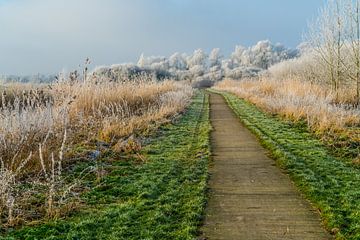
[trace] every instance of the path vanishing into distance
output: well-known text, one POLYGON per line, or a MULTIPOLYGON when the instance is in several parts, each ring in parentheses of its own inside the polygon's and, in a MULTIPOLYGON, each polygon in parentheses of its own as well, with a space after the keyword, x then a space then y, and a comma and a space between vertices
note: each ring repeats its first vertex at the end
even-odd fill
POLYGON ((309 202, 305 200, 293 184, 288 176, 277 167, 274 161, 267 156, 267 152, 260 144, 254 135, 242 125, 237 117, 229 107, 221 95, 210 93, 210 117, 213 128, 211 138, 213 158, 213 162, 210 168, 210 178, 209 183, 210 197, 206 211, 205 221, 202 230, 202 239, 250 240, 285 239, 313 240, 332 239, 330 235, 322 227, 319 215, 309 202))

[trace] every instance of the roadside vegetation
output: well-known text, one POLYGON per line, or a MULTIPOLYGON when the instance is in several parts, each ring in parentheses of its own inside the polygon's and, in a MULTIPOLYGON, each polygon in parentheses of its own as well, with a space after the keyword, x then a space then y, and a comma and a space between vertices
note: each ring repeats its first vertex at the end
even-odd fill
MULTIPOLYGON (((82 203, 85 207, 81 210, 64 219, 51 220, 44 224, 29 226, 16 230, 8 231, 8 235, 0 239, 194 239, 197 234, 198 226, 202 219, 206 193, 207 171, 209 156, 209 145, 208 138, 210 128, 208 114, 208 98, 202 93, 198 93, 184 114, 172 123, 164 124, 148 138, 142 150, 138 152, 141 157, 135 154, 129 155, 120 154, 111 150, 107 150, 98 161, 107 173, 97 184, 92 181, 85 182, 92 188, 81 196, 82 203)), ((89 165, 89 162, 84 162, 76 168, 83 168, 89 165)))
POLYGON ((84 207, 83 195, 102 183, 103 179, 111 172, 101 160, 105 155, 134 156, 140 161, 146 161, 139 153, 147 136, 159 127, 177 117, 190 104, 193 91, 188 84, 169 80, 155 81, 150 76, 140 75, 131 79, 122 78, 110 79, 103 77, 87 76, 86 67, 82 76, 75 71, 66 77, 59 75, 57 81, 51 85, 24 86, 20 84, 3 85, 0 103, 0 234, 23 225, 35 225, 44 221, 62 218, 75 211, 84 207))
MULTIPOLYGON (((214 89, 233 93, 242 98, 254 104, 266 112, 280 116, 284 119, 307 127, 309 131, 319 138, 326 146, 345 162, 358 166, 360 162, 360 110, 356 107, 345 105, 337 102, 339 98, 336 94, 325 87, 307 82, 291 79, 280 80, 273 78, 260 78, 237 81, 233 80, 225 80, 217 84, 214 89)), ((348 93, 343 95, 348 98, 348 93)))

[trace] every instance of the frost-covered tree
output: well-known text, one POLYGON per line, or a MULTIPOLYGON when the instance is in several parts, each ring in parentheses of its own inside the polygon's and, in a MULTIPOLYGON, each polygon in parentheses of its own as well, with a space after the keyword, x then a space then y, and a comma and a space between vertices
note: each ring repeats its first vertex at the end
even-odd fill
POLYGON ((186 70, 187 68, 186 55, 175 52, 177 53, 175 53, 169 57, 169 64, 170 68, 177 70, 186 70))
POLYGON ((222 63, 222 68, 226 77, 232 78, 236 78, 251 77, 258 75, 262 70, 266 70, 271 66, 279 62, 296 57, 298 54, 298 50, 289 49, 280 44, 274 44, 267 40, 263 40, 265 41, 260 41, 255 45, 248 48, 240 45, 236 46, 234 51, 231 55, 229 59, 225 59, 222 63))
POLYGON ((146 63, 145 57, 143 53, 140 55, 138 62, 137 61, 137 65, 140 67, 145 67, 146 63))
POLYGON ((209 57, 209 66, 210 68, 218 66, 220 67, 221 65, 221 60, 223 57, 220 52, 220 49, 219 48, 215 48, 210 52, 209 57))
POLYGON ((355 92, 357 104, 360 104, 360 0, 329 0, 326 5, 322 8, 318 17, 310 26, 310 30, 305 39, 310 45, 314 53, 318 67, 325 70, 323 75, 321 75, 319 80, 331 85, 332 89, 338 94, 339 90, 345 88, 355 92))
POLYGON ((207 71, 207 56, 205 52, 201 49, 198 49, 194 51, 194 53, 190 56, 188 56, 187 61, 187 65, 190 72, 190 74, 192 77, 193 78, 204 75, 207 71))
POLYGON ((313 48, 317 53, 318 59, 318 63, 326 69, 328 73, 328 78, 334 90, 337 91, 340 85, 342 74, 342 66, 341 62, 343 57, 342 53, 346 32, 345 34, 344 17, 344 5, 340 4, 340 1, 336 0, 335 1, 331 1, 323 8, 321 10, 320 14, 314 23, 310 26, 310 30, 307 39, 311 44, 313 48))
POLYGON ((188 57, 187 62, 189 68, 196 66, 201 66, 206 67, 207 56, 205 52, 201 49, 196 49, 192 55, 188 57))

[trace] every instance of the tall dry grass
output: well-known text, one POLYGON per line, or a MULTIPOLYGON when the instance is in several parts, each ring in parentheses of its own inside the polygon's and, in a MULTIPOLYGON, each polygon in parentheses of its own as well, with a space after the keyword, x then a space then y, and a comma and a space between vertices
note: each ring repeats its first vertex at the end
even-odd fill
POLYGON ((347 104, 349 96, 346 90, 335 92, 325 86, 309 82, 293 79, 285 78, 278 80, 268 77, 263 77, 258 79, 230 80, 225 80, 217 84, 214 88, 218 90, 230 92, 256 105, 262 109, 270 113, 277 114, 284 118, 295 121, 305 120, 312 131, 317 134, 325 140, 337 143, 345 137, 347 139, 345 144, 355 144, 360 142, 360 108, 347 104))
POLYGON ((98 169, 90 168, 85 170, 74 180, 68 181, 67 176, 68 165, 71 165, 72 147, 80 143, 89 144, 94 141, 114 150, 121 150, 122 142, 130 136, 134 136, 155 127, 179 113, 187 106, 193 93, 192 88, 186 84, 169 80, 158 82, 147 76, 139 76, 136 80, 120 79, 116 81, 106 79, 82 78, 60 78, 57 82, 47 86, 32 86, 11 85, 3 87, 0 104, 0 222, 3 227, 12 226, 36 219, 47 217, 53 218, 64 214, 65 209, 71 209, 73 203, 72 199, 79 194, 73 191, 80 183, 82 177, 97 172, 98 169))

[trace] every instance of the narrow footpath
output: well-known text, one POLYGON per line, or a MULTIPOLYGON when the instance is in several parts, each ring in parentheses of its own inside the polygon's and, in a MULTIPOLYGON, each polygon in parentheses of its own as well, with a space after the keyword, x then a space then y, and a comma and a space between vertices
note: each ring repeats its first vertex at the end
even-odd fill
POLYGON ((221 95, 210 93, 210 116, 213 129, 211 137, 213 158, 213 163, 210 169, 210 197, 206 211, 205 221, 202 230, 202 239, 250 240, 285 239, 314 240, 333 239, 322 227, 319 215, 309 202, 302 197, 287 175, 283 173, 267 155, 267 151, 262 147, 254 135, 242 125, 221 95))

